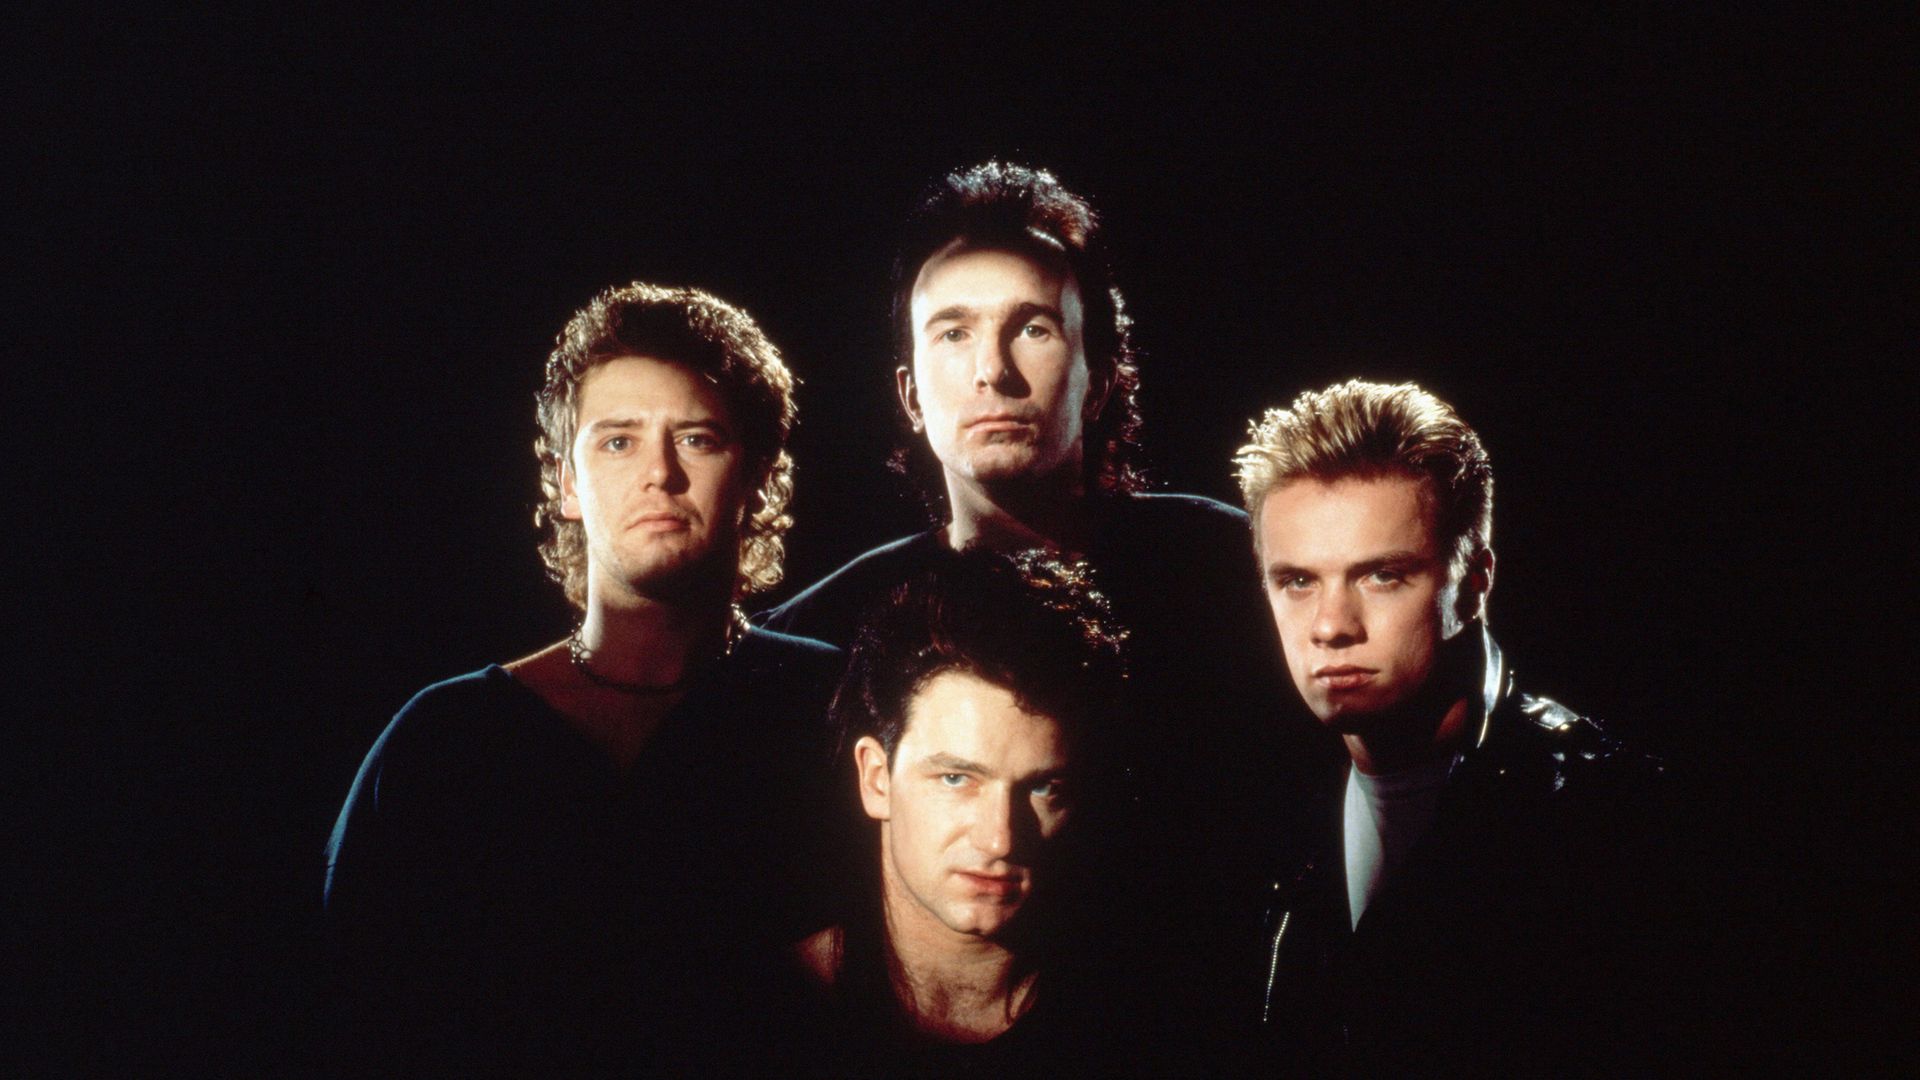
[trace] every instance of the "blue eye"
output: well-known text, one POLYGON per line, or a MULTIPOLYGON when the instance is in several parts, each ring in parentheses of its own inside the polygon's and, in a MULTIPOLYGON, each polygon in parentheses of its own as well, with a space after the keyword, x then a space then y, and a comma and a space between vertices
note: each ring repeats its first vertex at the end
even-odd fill
POLYGON ((966 774, 952 773, 941 774, 938 778, 942 785, 951 788, 956 788, 964 785, 967 779, 966 774))

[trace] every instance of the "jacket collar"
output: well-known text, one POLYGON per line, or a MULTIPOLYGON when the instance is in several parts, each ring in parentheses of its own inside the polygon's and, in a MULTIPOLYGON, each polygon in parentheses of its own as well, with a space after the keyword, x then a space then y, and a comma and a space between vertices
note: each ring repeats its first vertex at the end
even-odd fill
POLYGON ((1477 714, 1474 726, 1475 734, 1470 749, 1478 749, 1484 745, 1488 737, 1494 712, 1509 690, 1509 676, 1502 652, 1494 641, 1483 622, 1476 622, 1470 632, 1476 634, 1479 641, 1482 661, 1478 695, 1474 704, 1477 714))

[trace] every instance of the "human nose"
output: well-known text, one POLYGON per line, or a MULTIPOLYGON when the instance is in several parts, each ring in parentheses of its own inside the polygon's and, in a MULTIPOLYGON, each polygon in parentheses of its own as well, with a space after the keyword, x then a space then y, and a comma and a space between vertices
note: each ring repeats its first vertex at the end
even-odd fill
POLYGON ((684 477, 673 441, 669 435, 656 440, 643 440, 642 447, 641 477, 643 486, 673 491, 684 477))
POLYGON ((1314 644, 1334 648, 1344 647, 1364 639, 1364 629, 1357 604, 1350 589, 1342 586, 1332 586, 1322 590, 1316 606, 1311 632, 1314 644))
POLYGON ((1011 854, 1013 843, 1013 804, 1011 788, 999 787, 983 793, 976 806, 976 813, 970 832, 971 843, 978 851, 994 860, 1004 859, 1011 854))
POLYGON ((976 390, 996 388, 1007 382, 1015 369, 1012 351, 1012 340, 1007 334, 998 333, 990 336, 983 336, 974 356, 973 384, 976 390))

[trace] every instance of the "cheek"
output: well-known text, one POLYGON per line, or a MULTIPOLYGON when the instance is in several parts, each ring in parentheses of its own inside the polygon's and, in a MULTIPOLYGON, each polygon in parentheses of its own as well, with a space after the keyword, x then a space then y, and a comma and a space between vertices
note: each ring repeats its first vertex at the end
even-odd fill
POLYGON ((1268 599, 1278 638, 1289 660, 1303 647, 1307 639, 1308 615, 1303 613, 1304 608, 1269 590, 1268 599))
POLYGON ((1424 604, 1400 614, 1393 623, 1395 645, 1393 653, 1403 677, 1410 679, 1422 679, 1431 667, 1439 638, 1438 614, 1431 604, 1424 604))
POLYGON ((1070 363, 1056 356, 1044 369, 1047 374, 1047 387, 1054 399, 1054 413, 1060 418, 1062 427, 1077 431, 1080 426, 1090 384, 1090 377, 1084 363, 1070 363))
POLYGON ((695 485, 699 488, 699 498, 711 520, 737 522, 741 520, 753 490, 743 468, 734 459, 700 463, 693 472, 695 485))
POLYGON ((906 855, 906 860, 923 867, 937 862, 940 852, 955 831, 937 805, 929 805, 930 800, 923 798, 900 798, 901 792, 896 786, 895 796, 890 803, 892 817, 890 824, 895 836, 895 842, 906 855))
POLYGON ((1052 839, 1065 829, 1072 816, 1071 808, 1051 808, 1044 805, 1036 805, 1036 814, 1042 838, 1052 839))
POLYGON ((965 377, 957 373, 963 368, 954 358, 954 353, 942 357, 927 357, 917 358, 913 368, 917 402, 923 416, 929 419, 954 415, 952 403, 958 395, 955 385, 965 385, 965 377))

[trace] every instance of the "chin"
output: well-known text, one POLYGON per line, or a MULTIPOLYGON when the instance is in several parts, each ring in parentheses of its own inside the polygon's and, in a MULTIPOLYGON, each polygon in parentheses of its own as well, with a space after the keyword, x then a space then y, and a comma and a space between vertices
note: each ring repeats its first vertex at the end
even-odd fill
POLYGON ((1004 935, 1012 921, 1012 916, 1007 917, 974 919, 965 932, 976 938, 989 941, 997 940, 1004 935))
POLYGON ((675 557, 658 559, 634 570, 626 579, 629 589, 637 595, 658 599, 676 599, 705 594, 723 586, 730 589, 732 581, 730 568, 717 565, 715 560, 700 553, 686 553, 675 557))
POLYGON ((993 453, 974 456, 967 461, 967 472, 975 481, 990 482, 1025 478, 1036 474, 1034 455, 1029 453, 1008 454, 993 453))
POLYGON ((954 925, 970 935, 988 939, 992 939, 1005 931, 1019 913, 1019 907, 1011 908, 992 906, 988 907, 973 907, 961 913, 954 925))
POLYGON ((1394 712, 1394 703, 1384 703, 1376 701, 1345 703, 1329 707, 1329 712, 1322 714, 1322 721, 1325 726, 1341 734, 1364 735, 1374 728, 1384 720, 1390 719, 1394 712))

